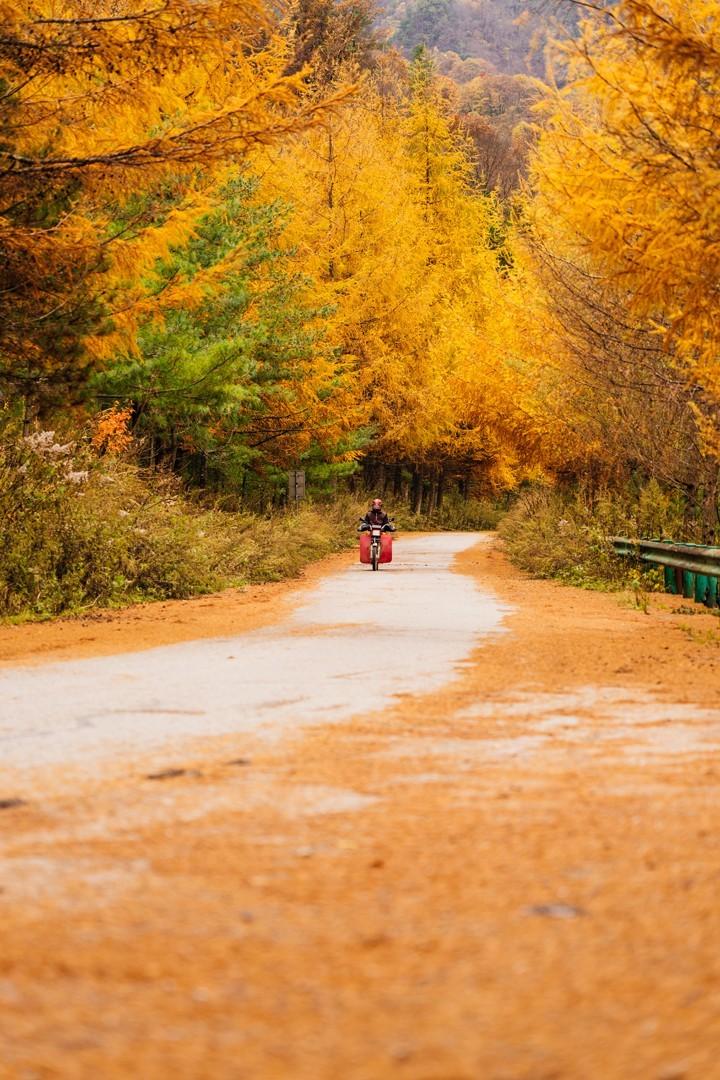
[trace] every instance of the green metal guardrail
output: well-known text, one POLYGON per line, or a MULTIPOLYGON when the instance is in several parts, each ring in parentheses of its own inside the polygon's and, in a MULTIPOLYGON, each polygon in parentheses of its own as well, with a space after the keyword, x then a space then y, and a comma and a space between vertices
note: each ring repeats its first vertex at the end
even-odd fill
POLYGON ((635 541, 624 538, 611 538, 616 554, 633 557, 641 561, 664 567, 665 591, 714 608, 720 607, 720 548, 689 544, 677 544, 670 541, 649 540, 635 541))

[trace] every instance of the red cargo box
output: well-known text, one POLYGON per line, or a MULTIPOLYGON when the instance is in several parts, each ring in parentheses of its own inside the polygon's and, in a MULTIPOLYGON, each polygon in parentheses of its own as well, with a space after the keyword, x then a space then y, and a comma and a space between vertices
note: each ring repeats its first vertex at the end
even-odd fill
MULTIPOLYGON (((381 552, 379 562, 382 564, 392 562, 392 533, 383 533, 381 536, 381 552)), ((360 534, 360 562, 368 564, 371 562, 370 555, 371 538, 369 533, 365 532, 360 534)))

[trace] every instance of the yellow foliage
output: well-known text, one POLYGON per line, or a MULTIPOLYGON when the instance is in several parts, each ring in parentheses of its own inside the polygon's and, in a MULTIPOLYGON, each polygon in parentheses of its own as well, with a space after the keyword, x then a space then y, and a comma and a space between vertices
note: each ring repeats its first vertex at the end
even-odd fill
POLYGON ((0 353, 29 386, 40 384, 48 372, 71 365, 61 348, 59 357, 37 327, 62 309, 75 327, 95 305, 85 344, 97 356, 109 356, 121 341, 129 348, 138 322, 167 302, 198 302, 200 282, 181 295, 182 284, 162 297, 148 297, 145 279, 158 258, 189 238, 228 171, 243 161, 252 147, 265 145, 316 124, 348 95, 342 88, 325 101, 308 93, 303 72, 287 76, 288 44, 274 33, 274 16, 262 0, 166 0, 149 5, 137 0, 30 0, 0 0, 0 84, 6 89, 0 100, 0 255, 5 273, 2 292, 10 301, 0 309, 0 353), (163 184, 172 186, 174 207, 165 212, 153 201, 163 184), (97 325, 100 309, 109 315, 113 324, 97 325), (123 229, 112 226, 120 217, 123 229))
POLYGON ((543 242, 590 267, 600 283, 610 284, 625 298, 631 313, 653 325, 683 366, 690 381, 720 402, 720 322, 717 317, 717 282, 720 275, 720 185, 718 181, 717 89, 720 78, 720 4, 715 0, 622 0, 585 20, 581 41, 563 48, 570 82, 548 99, 546 128, 533 169, 533 184, 537 191, 536 226, 543 242))
MULTIPOLYGON (((386 58, 355 94, 341 86, 323 98, 302 73, 287 75, 289 50, 263 0, 163 0, 149 7, 137 0, 0 0, 7 41, 0 49, 0 79, 13 90, 0 104, 0 247, 21 287, 22 319, 8 318, 0 335, 0 355, 9 357, 28 384, 45 385, 75 359, 34 329, 60 310, 95 361, 133 352, 137 329, 169 310, 196 309, 225 287, 246 254, 238 247, 207 267, 161 279, 157 264, 192 239, 201 220, 218 209, 226 181, 248 167, 261 178, 257 199, 291 207, 285 242, 324 337, 311 359, 290 357, 266 397, 259 369, 256 401, 263 406, 241 429, 250 446, 268 446, 265 460, 286 467, 315 444, 337 462, 360 453, 346 446, 349 431, 372 430, 370 454, 385 462, 473 477, 488 490, 499 491, 554 472, 586 450, 563 413, 563 349, 548 363, 548 343, 561 337, 537 275, 500 202, 476 188, 470 143, 453 122, 427 56, 420 55, 407 73, 401 62, 386 58), (17 204, 32 208, 23 221, 10 211, 17 204)), ((568 234, 581 220, 566 203, 588 180, 600 150, 615 171, 598 193, 587 240, 597 247, 628 227, 623 213, 659 222, 658 201, 622 200, 622 184, 635 179, 632 166, 606 145, 591 109, 577 109, 576 89, 556 95, 556 113, 536 168, 539 228, 562 209, 568 234), (569 172, 562 155, 575 155, 569 172)), ((101 415, 92 441, 98 452, 119 453, 129 445, 129 412, 117 406, 101 415)), ((655 293, 645 295, 638 283, 636 303, 647 302, 648 314, 666 319, 679 341, 694 342, 693 363, 701 364, 696 327, 667 312, 655 293)), ((207 419, 214 440, 235 435, 221 414, 207 419)), ((659 251, 648 241, 644 258, 653 267, 659 251)))
POLYGON ((409 101, 384 99, 372 82, 321 130, 309 131, 292 146, 256 159, 267 195, 278 196, 295 207, 287 238, 303 268, 316 283, 316 302, 331 309, 330 336, 355 384, 357 419, 377 432, 369 453, 386 462, 408 462, 430 468, 477 472, 487 488, 508 489, 551 460, 558 429, 539 403, 533 349, 532 302, 527 290, 538 287, 534 279, 503 270, 491 238, 505 228, 497 201, 472 189, 467 144, 461 134, 453 132, 431 78, 418 79, 409 101))

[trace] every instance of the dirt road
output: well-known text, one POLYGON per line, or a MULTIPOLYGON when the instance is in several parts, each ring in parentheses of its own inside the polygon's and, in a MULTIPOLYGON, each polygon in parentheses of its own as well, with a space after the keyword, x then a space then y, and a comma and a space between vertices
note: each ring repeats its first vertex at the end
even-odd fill
MULTIPOLYGON (((0 1076, 273 1080, 629 1080, 703 1080, 720 1076, 720 794, 717 618, 680 611, 671 598, 653 599, 648 615, 607 597, 529 581, 511 569, 488 538, 426 537, 401 541, 397 565, 376 576, 338 559, 305 586, 211 599, 194 628, 202 644, 165 646, 152 614, 0 632, 0 656, 33 665, 3 669, 0 916, 0 1076), (112 656, 114 640, 127 647, 127 620, 136 619, 134 645, 159 649, 112 656), (75 653, 94 659, 37 667, 37 658, 75 653), (237 619, 246 633, 230 638, 237 619)), ((165 605, 168 643, 192 637, 193 607, 165 605)))

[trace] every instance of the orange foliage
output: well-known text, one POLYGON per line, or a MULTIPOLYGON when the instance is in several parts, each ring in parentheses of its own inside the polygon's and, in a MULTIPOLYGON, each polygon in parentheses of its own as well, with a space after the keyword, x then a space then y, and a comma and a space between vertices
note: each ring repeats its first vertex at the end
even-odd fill
POLYGON ((100 454, 120 455, 128 450, 134 441, 130 426, 132 411, 131 407, 122 407, 116 402, 112 407, 103 411, 96 417, 91 442, 94 449, 100 454))

